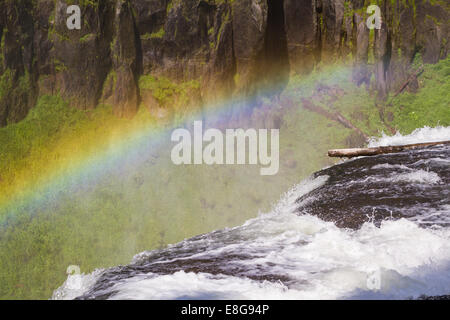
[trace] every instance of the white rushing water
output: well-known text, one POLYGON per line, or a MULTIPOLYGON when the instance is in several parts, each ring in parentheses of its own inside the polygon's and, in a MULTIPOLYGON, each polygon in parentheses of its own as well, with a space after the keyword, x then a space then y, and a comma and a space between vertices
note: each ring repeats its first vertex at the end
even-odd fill
MULTIPOLYGON (((276 283, 255 281, 247 278, 178 272, 174 274, 156 277, 140 276, 115 285, 114 289, 119 292, 112 299, 179 299, 184 297, 204 299, 327 299, 350 298, 402 298, 415 297, 419 294, 437 295, 447 293, 450 286, 449 272, 450 253, 449 232, 433 232, 420 229, 413 223, 408 221, 389 222, 378 228, 368 225, 354 233, 342 230, 309 216, 292 218, 293 215, 278 216, 276 221, 270 221, 270 217, 264 217, 268 228, 276 229, 270 237, 259 238, 263 245, 274 248, 267 255, 246 262, 254 266, 275 264, 281 274, 286 273, 298 282, 294 285, 287 286, 280 282, 276 283), (281 231, 278 225, 289 226, 289 231, 281 231), (306 241, 308 245, 298 246, 300 241, 306 241)), ((252 241, 241 245, 259 245, 252 241)))
MULTIPOLYGON (((367 222, 357 230, 338 228, 333 222, 327 222, 308 214, 294 214, 299 205, 295 200, 325 184, 330 177, 321 176, 303 182, 286 193, 272 211, 248 221, 242 226, 222 231, 222 237, 239 239, 235 241, 219 241, 213 236, 206 236, 189 240, 169 247, 168 251, 203 246, 205 250, 187 258, 209 258, 244 253, 250 258, 229 260, 226 267, 247 270, 247 276, 188 272, 182 271, 164 275, 151 273, 140 274, 117 281, 107 290, 112 293, 109 299, 400 299, 417 298, 423 295, 433 296, 450 294, 450 227, 423 228, 416 222, 438 217, 450 218, 450 207, 446 205, 426 211, 422 216, 405 219, 383 221, 379 227, 367 222), (253 278, 259 274, 275 274, 290 280, 260 281, 253 278)), ((436 173, 412 169, 406 166, 382 163, 372 168, 397 170, 395 174, 383 178, 390 183, 407 182, 428 185, 440 183, 440 178, 436 173)), ((407 136, 384 137, 372 141, 371 145, 401 144, 443 140, 450 140, 450 128, 422 128, 407 136)), ((73 275, 54 293, 53 299, 71 299, 89 291, 104 271, 99 270, 92 274, 77 276, 75 285, 73 275)), ((144 252, 135 257, 133 263, 143 262, 157 252, 144 252)), ((435 159, 448 167, 448 159, 435 159)), ((157 263, 165 263, 169 261, 163 260, 157 263)), ((179 257, 180 261, 188 257, 179 257)))
POLYGON ((383 133, 381 138, 374 138, 370 139, 368 147, 389 146, 403 145, 419 143, 435 142, 446 141, 450 141, 450 127, 445 127, 439 126, 434 128, 426 127, 414 130, 411 134, 405 136, 400 133, 396 133, 394 136, 389 136, 383 133))

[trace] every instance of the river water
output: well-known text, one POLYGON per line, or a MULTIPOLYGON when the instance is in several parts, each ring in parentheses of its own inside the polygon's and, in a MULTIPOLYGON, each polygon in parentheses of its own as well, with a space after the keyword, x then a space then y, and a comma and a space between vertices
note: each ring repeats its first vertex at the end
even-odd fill
MULTIPOLYGON (((138 254, 129 265, 95 271, 91 274, 69 276, 65 283, 53 293, 53 299, 331 299, 405 299, 449 295, 450 288, 450 145, 440 145, 401 153, 353 159, 314 173, 311 177, 295 186, 284 195, 271 211, 248 221, 241 226, 217 231, 195 237, 162 249, 138 254)), ((406 136, 383 137, 372 141, 369 145, 390 145, 431 141, 450 140, 450 128, 425 128, 406 136)))

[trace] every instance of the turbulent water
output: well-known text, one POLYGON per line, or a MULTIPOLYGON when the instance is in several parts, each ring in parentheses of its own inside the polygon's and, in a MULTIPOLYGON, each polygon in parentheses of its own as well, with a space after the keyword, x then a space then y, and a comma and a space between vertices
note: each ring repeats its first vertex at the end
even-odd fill
MULTIPOLYGON (((312 177, 296 186, 285 195, 270 213, 263 214, 239 227, 217 231, 186 240, 162 250, 141 253, 135 257, 130 265, 95 271, 91 274, 69 276, 66 282, 54 292, 53 299, 318 299, 404 299, 448 295, 450 290, 450 145, 442 145, 395 154, 354 159, 315 173, 312 177)), ((442 140, 450 140, 450 128, 425 128, 406 136, 385 137, 371 142, 371 146, 442 140)))

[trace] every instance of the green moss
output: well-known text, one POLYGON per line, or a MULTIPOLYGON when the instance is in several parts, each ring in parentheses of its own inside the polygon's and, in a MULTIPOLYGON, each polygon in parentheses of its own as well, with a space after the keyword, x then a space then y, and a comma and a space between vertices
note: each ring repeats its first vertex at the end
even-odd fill
MULTIPOLYGON (((426 126, 435 126, 439 125, 450 126, 450 114, 449 110, 450 102, 450 67, 450 57, 434 65, 425 65, 425 72, 418 78, 420 88, 417 93, 412 93, 406 92, 391 100, 391 104, 387 109, 394 114, 394 120, 391 124, 402 133, 409 133, 416 128, 426 126)), ((420 63, 421 62, 416 62, 416 66, 420 63)))
POLYGON ((0 100, 4 98, 12 89, 12 83, 13 73, 11 70, 7 69, 0 77, 0 100))
POLYGON ((159 30, 150 34, 151 33, 147 33, 141 36, 142 41, 143 40, 156 39, 162 39, 164 37, 165 33, 165 31, 163 27, 162 26, 159 30))
POLYGON ((151 75, 147 75, 141 77, 139 81, 139 87, 144 90, 150 90, 155 99, 159 102, 160 105, 166 107, 174 103, 174 98, 177 97, 178 99, 177 103, 180 104, 185 103, 190 90, 199 89, 200 85, 198 81, 194 81, 184 82, 180 84, 176 84, 169 79, 164 77, 157 78, 151 75))
POLYGON ((175 8, 181 5, 182 1, 183 0, 170 0, 167 5, 166 10, 168 16, 170 12, 175 8))
POLYGON ((99 3, 98 1, 90 0, 66 0, 66 3, 69 5, 77 4, 84 8, 89 7, 91 7, 95 9, 98 9, 99 5, 99 3))
POLYGON ((7 104, 12 102, 17 104, 26 103, 27 99, 32 91, 32 81, 29 73, 26 70, 25 74, 18 76, 13 70, 7 69, 0 77, 0 104, 7 104))
MULTIPOLYGON (((369 136, 378 135, 382 132, 390 132, 390 128, 394 128, 404 134, 408 134, 417 128, 425 126, 450 125, 450 114, 447 109, 450 104, 450 65, 450 57, 434 65, 425 65, 425 71, 419 78, 420 90, 416 93, 404 92, 395 98, 391 98, 384 102, 376 102, 376 97, 364 88, 355 86, 351 81, 351 70, 340 66, 332 66, 322 69, 320 73, 315 72, 306 78, 292 77, 288 90, 294 90, 292 94, 302 98, 309 97, 314 90, 317 83, 329 86, 336 86, 343 90, 341 95, 337 97, 325 97, 317 104, 332 112, 338 111, 369 136), (380 110, 384 110, 384 114, 391 113, 393 121, 380 118, 380 110), (328 74, 333 74, 332 78, 328 74)), ((423 64, 421 55, 417 54, 411 67, 411 72, 417 70, 423 64)))
POLYGON ((353 12, 351 1, 345 1, 344 4, 344 17, 347 19, 353 19, 354 10, 353 12))
POLYGON ((89 33, 85 35, 78 40, 81 42, 87 42, 90 38, 94 37, 95 39, 95 34, 91 33, 89 33))
POLYGON ((61 61, 55 58, 53 61, 54 69, 55 67, 55 72, 59 73, 60 72, 66 71, 67 70, 67 66, 61 61))

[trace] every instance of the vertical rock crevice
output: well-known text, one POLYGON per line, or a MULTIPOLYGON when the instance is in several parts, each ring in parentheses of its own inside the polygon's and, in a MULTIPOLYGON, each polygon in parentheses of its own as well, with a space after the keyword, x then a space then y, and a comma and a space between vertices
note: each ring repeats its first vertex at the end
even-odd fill
POLYGON ((376 86, 378 93, 378 98, 383 99, 387 96, 388 92, 388 71, 391 59, 392 52, 391 41, 391 33, 389 29, 388 25, 392 23, 391 18, 391 12, 389 12, 385 2, 382 11, 384 17, 386 17, 382 23, 381 29, 373 31, 375 32, 374 42, 375 73, 376 86))
POLYGON ((235 83, 237 71, 233 27, 231 16, 231 7, 225 4, 220 4, 215 8, 214 22, 210 32, 211 42, 207 45, 213 48, 210 67, 203 83, 203 95, 206 101, 211 104, 219 103, 231 97, 236 88, 236 83, 235 83))
POLYGON ((287 36, 285 30, 284 0, 268 0, 267 23, 264 39, 264 45, 258 59, 258 69, 256 78, 259 93, 270 96, 279 94, 285 87, 289 79, 290 68, 288 51, 287 36))
POLYGON ((114 112, 117 116, 130 118, 137 113, 140 99, 139 96, 138 80, 139 74, 142 68, 142 52, 140 51, 139 38, 135 20, 131 4, 128 0, 117 0, 115 13, 114 26, 114 37, 112 52, 113 62, 113 66, 116 77, 114 92, 113 107, 114 112))
POLYGON ((303 74, 311 72, 320 58, 320 35, 318 15, 318 6, 315 0, 284 0, 285 27, 288 49, 290 68, 291 72, 299 74, 303 74))

